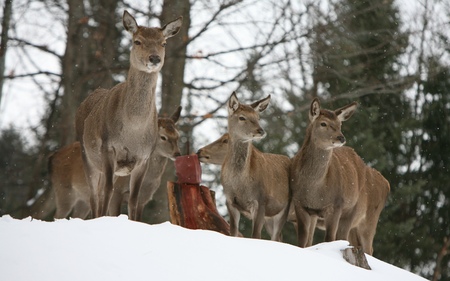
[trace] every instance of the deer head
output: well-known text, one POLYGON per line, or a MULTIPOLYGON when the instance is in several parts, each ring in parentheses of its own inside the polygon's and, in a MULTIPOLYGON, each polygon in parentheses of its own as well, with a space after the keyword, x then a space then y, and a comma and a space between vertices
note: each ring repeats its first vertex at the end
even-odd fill
POLYGON ((179 134, 175 126, 180 116, 181 111, 182 107, 180 105, 170 118, 159 118, 158 120, 159 136, 156 147, 157 153, 172 160, 181 155, 178 144, 179 134))
POLYGON ((164 63, 166 40, 167 39, 177 34, 181 28, 182 22, 182 16, 161 28, 151 28, 139 26, 133 16, 126 11, 124 11, 123 18, 123 24, 125 28, 132 36, 133 47, 132 47, 130 55, 130 64, 137 69, 148 73, 157 72, 161 69, 164 63))
POLYGON ((264 138, 266 134, 259 124, 259 113, 266 109, 270 101, 270 95, 265 98, 255 102, 249 105, 241 104, 237 98, 235 92, 233 92, 228 102, 228 127, 229 133, 234 140, 238 140, 246 142, 251 140, 264 138))
POLYGON ((348 120, 354 113, 357 107, 357 103, 354 102, 339 109, 332 111, 320 108, 320 102, 316 97, 311 104, 309 114, 309 118, 311 123, 309 127, 311 130, 311 140, 318 148, 325 149, 330 149, 344 145, 346 140, 341 131, 341 126, 342 122, 348 120))
POLYGON ((226 133, 215 141, 199 149, 197 152, 198 157, 201 162, 205 163, 218 165, 222 165, 228 150, 229 135, 230 134, 226 133))

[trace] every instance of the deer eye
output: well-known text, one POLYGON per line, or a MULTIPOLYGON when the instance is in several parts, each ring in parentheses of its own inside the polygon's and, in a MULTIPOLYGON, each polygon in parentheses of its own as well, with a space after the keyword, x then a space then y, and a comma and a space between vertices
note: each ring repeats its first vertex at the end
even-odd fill
POLYGON ((227 139, 222 142, 226 144, 228 143, 228 139, 227 139))
POLYGON ((240 121, 244 121, 247 119, 245 117, 241 116, 239 118, 240 121))
POLYGON ((160 137, 162 141, 167 141, 167 138, 164 136, 162 136, 160 137))
POLYGON ((324 122, 323 122, 320 124, 322 127, 326 127, 328 125, 324 122))
POLYGON ((139 40, 135 40, 134 43, 136 45, 141 45, 141 42, 139 40))

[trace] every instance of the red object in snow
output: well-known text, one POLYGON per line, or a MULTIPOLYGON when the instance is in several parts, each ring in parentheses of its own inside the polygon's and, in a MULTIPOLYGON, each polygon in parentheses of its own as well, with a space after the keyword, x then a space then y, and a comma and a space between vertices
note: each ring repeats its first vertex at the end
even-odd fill
POLYGON ((201 166, 197 154, 190 155, 180 156, 175 159, 175 164, 176 174, 178 178, 178 183, 200 184, 201 180, 201 166))
POLYGON ((200 185, 201 179, 201 168, 200 163, 196 154, 190 155, 180 156, 176 158, 175 163, 176 174, 178 178, 178 183, 168 182, 167 186, 168 190, 168 195, 171 223, 190 229, 200 229, 211 230, 230 235, 229 225, 219 214, 215 205, 214 192, 207 187, 200 185))

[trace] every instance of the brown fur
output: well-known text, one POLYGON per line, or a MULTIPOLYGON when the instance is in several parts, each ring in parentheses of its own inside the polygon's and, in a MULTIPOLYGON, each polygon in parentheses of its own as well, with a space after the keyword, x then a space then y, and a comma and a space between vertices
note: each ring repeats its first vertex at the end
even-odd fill
POLYGON ((218 165, 222 165, 228 150, 229 135, 230 134, 226 133, 220 137, 220 138, 209 144, 201 148, 197 152, 198 157, 200 162, 218 165))
POLYGON ((310 114, 310 124, 307 129, 305 139, 302 147, 292 160, 290 184, 293 198, 292 197, 298 224, 298 238, 299 246, 305 247, 313 234, 315 223, 318 217, 323 218, 326 234, 325 241, 342 240, 349 240, 349 234, 352 229, 351 239, 353 243, 357 242, 367 254, 373 254, 372 244, 379 216, 383 208, 389 192, 389 183, 378 171, 365 165, 363 161, 351 148, 343 146, 345 139, 341 132, 341 122, 350 118, 356 108, 356 102, 334 111, 320 109, 320 102, 316 99, 311 103, 310 114))
POLYGON ((261 231, 266 217, 273 218, 272 240, 281 240, 281 231, 286 219, 289 208, 289 176, 290 160, 287 156, 263 153, 255 148, 252 144, 252 140, 264 137, 265 133, 259 124, 259 113, 267 108, 271 96, 250 105, 240 104, 234 92, 228 103, 229 114, 228 118, 229 140, 228 150, 222 166, 221 180, 226 198, 226 203, 230 217, 230 230, 232 235, 237 236, 240 213, 252 219, 253 223, 252 237, 261 238, 261 231))
MULTIPOLYGON (((91 210, 89 205, 90 195, 90 190, 84 173, 80 142, 75 142, 56 151, 49 159, 49 168, 52 185, 55 193, 56 209, 55 218, 65 218, 69 216, 81 218, 87 218, 91 210)), ((152 199, 153 195, 159 186, 168 158, 173 159, 181 154, 178 145, 179 134, 175 127, 175 124, 179 117, 181 108, 180 106, 170 118, 158 118, 159 137, 157 140, 156 148, 149 160, 147 170, 139 196, 137 216, 140 221, 142 212, 146 204, 152 199)), ((108 215, 119 216, 122 203, 128 201, 129 191, 129 175, 124 177, 118 177, 114 185, 114 191, 109 208, 108 215)))
POLYGON ((164 47, 167 38, 174 36, 180 29, 182 18, 178 19, 161 28, 150 28, 138 26, 135 20, 126 10, 123 16, 123 22, 125 29, 131 33, 133 45, 130 55, 130 67, 127 80, 110 89, 98 89, 86 98, 80 106, 76 115, 76 127, 77 137, 81 144, 83 162, 91 192, 90 203, 92 211, 94 217, 106 215, 112 195, 113 184, 118 176, 130 176, 129 218, 136 220, 138 215, 138 197, 145 173, 148 160, 155 147, 158 134, 157 113, 155 101, 155 90, 159 71, 163 65, 165 52, 164 47))

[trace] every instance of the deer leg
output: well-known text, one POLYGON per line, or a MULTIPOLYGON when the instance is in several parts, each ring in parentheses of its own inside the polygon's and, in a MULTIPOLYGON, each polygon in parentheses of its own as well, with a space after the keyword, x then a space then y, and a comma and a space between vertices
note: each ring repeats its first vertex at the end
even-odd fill
POLYGON ((139 198, 138 202, 138 206, 137 213, 139 218, 142 218, 145 206, 152 200, 154 194, 159 187, 160 182, 156 183, 149 183, 145 182, 143 187, 141 189, 139 198))
POLYGON ((252 209, 253 217, 252 222, 253 226, 252 231, 252 238, 255 238, 260 239, 261 237, 261 232, 264 225, 265 207, 263 204, 259 204, 258 200, 254 200, 253 203, 253 211, 252 209))
POLYGON ((90 207, 87 202, 80 200, 75 204, 75 205, 73 209, 72 216, 76 218, 86 219, 88 216, 91 210, 90 211, 90 207))
POLYGON ((302 247, 306 247, 309 239, 309 235, 311 235, 310 230, 311 219, 310 215, 306 212, 300 204, 299 202, 294 202, 294 207, 296 215, 297 221, 297 230, 298 246, 302 247))
POLYGON ((364 221, 359 225, 356 228, 352 229, 351 234, 355 231, 355 235, 353 235, 357 237, 358 246, 359 245, 363 248, 364 252, 370 255, 374 254, 373 253, 373 241, 376 231, 376 229, 377 221, 373 220, 373 221, 368 220, 370 221, 364 221))
POLYGON ((311 219, 309 230, 308 240, 307 243, 306 247, 312 246, 313 244, 313 242, 315 230, 317 223, 318 217, 316 216, 312 216, 311 219))
MULTIPOLYGON (((349 235, 353 220, 353 216, 349 218, 341 218, 339 222, 337 231, 336 236, 336 240, 345 240, 349 241, 349 235)), ((353 245, 356 246, 358 245, 353 245)))
POLYGON ((271 240, 281 242, 282 240, 281 235, 282 237, 282 230, 285 223, 286 223, 290 207, 288 203, 283 210, 273 218, 273 232, 271 235, 271 240))
POLYGON ((56 210, 54 217, 58 219, 67 218, 73 208, 74 204, 75 206, 75 201, 72 194, 73 190, 71 192, 71 187, 69 186, 65 186, 60 188, 63 192, 59 192, 59 188, 57 192, 55 192, 56 210), (64 193, 66 194, 61 194, 64 193))
POLYGON ((239 233, 239 226, 240 214, 239 210, 235 207, 233 205, 231 201, 230 203, 227 199, 226 204, 230 218, 230 232, 231 236, 233 236, 237 237, 239 233))
POLYGON ((137 221, 141 219, 142 211, 138 215, 138 206, 139 194, 145 175, 147 168, 147 163, 143 163, 140 165, 135 167, 131 174, 130 181, 130 193, 128 203, 128 207, 129 219, 137 221))
POLYGON ((334 241, 336 240, 336 236, 339 224, 342 211, 341 209, 335 209, 334 212, 333 212, 325 217, 325 242, 329 242, 334 241))
POLYGON ((264 227, 266 231, 269 235, 271 237, 273 237, 274 230, 275 218, 273 217, 266 217, 265 220, 264 227))
POLYGON ((114 189, 112 197, 110 202, 108 211, 108 215, 113 216, 119 216, 121 212, 121 205, 123 201, 123 197, 122 190, 118 190, 115 186, 114 189))
POLYGON ((102 186, 101 177, 101 175, 97 173, 93 174, 87 174, 89 179, 90 191, 90 205, 93 219, 94 218, 96 218, 100 216, 100 192, 99 187, 102 186))
POLYGON ((99 199, 101 200, 99 205, 100 207, 100 216, 106 216, 108 212, 109 204, 111 200, 113 193, 113 180, 114 176, 113 172, 113 168, 107 160, 108 159, 104 159, 103 164, 103 178, 102 182, 101 189, 103 192, 103 196, 99 199))

